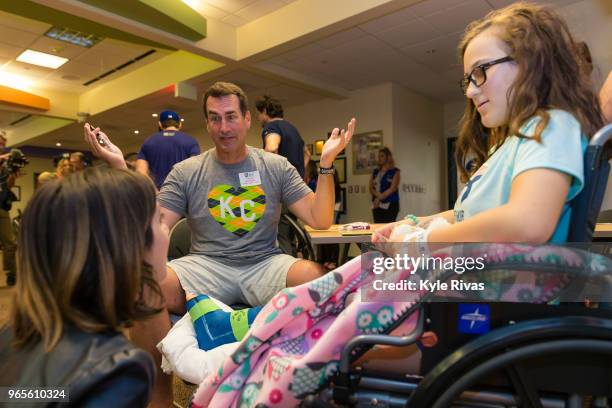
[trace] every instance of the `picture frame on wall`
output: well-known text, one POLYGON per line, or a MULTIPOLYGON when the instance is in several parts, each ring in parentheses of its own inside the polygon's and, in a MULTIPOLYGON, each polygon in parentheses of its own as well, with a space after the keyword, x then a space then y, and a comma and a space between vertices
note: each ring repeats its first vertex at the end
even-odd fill
POLYGON ((378 130, 354 135, 351 142, 352 148, 352 160, 353 164, 352 169, 352 174, 371 174, 374 169, 377 165, 377 160, 378 152, 383 146, 383 130, 378 130))
POLYGON ((334 162, 334 165, 337 173, 340 184, 344 184, 347 180, 346 159, 345 157, 337 157, 334 162))
POLYGON ((324 140, 316 140, 314 143, 314 154, 317 155, 321 155, 323 147, 323 146, 325 142, 324 140))
POLYGON ((315 154, 314 153, 313 148, 313 144, 306 144, 306 147, 310 154, 311 155, 315 154))
POLYGON ((340 214, 346 214, 347 210, 347 191, 346 187, 341 187, 340 191, 341 195, 341 207, 340 214))

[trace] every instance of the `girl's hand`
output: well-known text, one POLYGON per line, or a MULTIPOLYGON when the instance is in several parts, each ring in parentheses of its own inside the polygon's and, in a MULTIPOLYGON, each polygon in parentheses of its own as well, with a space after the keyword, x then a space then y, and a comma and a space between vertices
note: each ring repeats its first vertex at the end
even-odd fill
POLYGON ((93 154, 110 165, 111 167, 118 168, 127 168, 122 151, 117 146, 112 143, 106 134, 100 131, 100 128, 93 129, 89 123, 84 124, 84 139, 89 145, 93 154), (100 138, 104 144, 103 146, 98 140, 100 138))

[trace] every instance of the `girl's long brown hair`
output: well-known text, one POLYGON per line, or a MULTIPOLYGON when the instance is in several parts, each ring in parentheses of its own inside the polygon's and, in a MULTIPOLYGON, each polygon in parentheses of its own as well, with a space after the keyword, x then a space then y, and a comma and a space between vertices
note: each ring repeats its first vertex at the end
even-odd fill
POLYGON ((51 180, 36 191, 24 212, 19 235, 19 270, 11 319, 17 348, 41 340, 46 350, 51 350, 60 339, 66 325, 90 332, 119 331, 132 321, 159 312, 162 304, 161 290, 155 280, 152 267, 144 261, 145 251, 153 245, 153 235, 151 225, 156 205, 156 189, 149 179, 135 172, 97 167, 69 175, 63 180, 51 180))
POLYGON ((467 100, 466 107, 461 121, 455 157, 463 183, 487 160, 491 148, 499 147, 509 135, 525 137, 519 130, 534 115, 541 119, 535 128, 534 139, 541 142, 541 136, 550 119, 547 109, 561 109, 573 114, 580 124, 583 132, 590 138, 603 124, 603 116, 588 76, 586 72, 587 68, 579 53, 578 47, 563 19, 550 8, 523 2, 519 2, 502 9, 492 11, 483 18, 468 25, 459 47, 461 60, 470 41, 487 29, 493 27, 497 29, 497 33, 509 49, 509 54, 519 66, 518 78, 508 91, 509 123, 502 127, 487 129, 482 125, 479 114, 471 100, 467 100), (466 170, 465 165, 468 156, 473 159, 474 166, 466 170))

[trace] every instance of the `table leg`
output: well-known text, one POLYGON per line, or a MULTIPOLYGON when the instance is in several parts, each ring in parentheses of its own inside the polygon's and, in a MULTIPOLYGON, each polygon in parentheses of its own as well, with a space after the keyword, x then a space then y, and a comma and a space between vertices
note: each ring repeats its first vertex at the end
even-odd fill
POLYGON ((341 244, 342 248, 341 249, 339 262, 338 266, 340 266, 344 264, 347 260, 350 247, 351 244, 349 243, 345 243, 341 244))

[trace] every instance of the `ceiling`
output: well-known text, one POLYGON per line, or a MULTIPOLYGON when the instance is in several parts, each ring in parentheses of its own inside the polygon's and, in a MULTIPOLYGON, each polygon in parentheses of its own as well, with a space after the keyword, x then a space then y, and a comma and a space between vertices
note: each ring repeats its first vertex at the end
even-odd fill
MULTIPOLYGON (((468 23, 483 16, 493 9, 511 4, 512 0, 425 0, 406 8, 357 23, 331 35, 319 36, 311 41, 301 41, 299 46, 274 48, 262 58, 227 65, 224 69, 206 74, 188 81, 198 89, 198 97, 213 82, 220 79, 237 83, 248 93, 251 102, 264 93, 274 95, 288 108, 330 96, 324 92, 325 84, 349 91, 386 82, 394 82, 444 103, 463 99, 456 83, 463 70, 457 63, 456 50, 462 31, 468 23), (293 75, 268 74, 262 66, 275 68, 293 75), (289 77, 296 75, 304 79, 302 83, 289 77), (310 87, 309 80, 319 85, 310 87)), ((63 67, 53 72, 31 68, 40 84, 81 93, 85 81, 152 48, 110 39, 104 40, 90 49, 56 43, 42 35, 50 26, 0 12, 0 67, 5 64, 1 71, 26 69, 11 59, 28 46, 46 52, 60 45, 65 48, 61 51, 72 60, 63 67), (61 78, 73 74, 79 80, 61 78)), ((150 114, 174 108, 185 120, 183 129, 199 138, 204 138, 203 116, 199 102, 175 97, 171 91, 160 91, 109 110, 90 119, 113 134, 113 139, 120 147, 137 145, 156 128, 156 120, 150 114)), ((295 0, 183 0, 208 19, 217 19, 232 25, 241 25, 277 10, 295 0)), ((52 147, 59 141, 67 148, 84 149, 81 125, 76 123, 30 140, 27 144, 52 147)), ((581 32, 587 30, 590 22, 574 8, 566 6, 579 2, 603 4, 611 0, 556 0, 552 3, 567 19, 571 30, 581 32)), ((603 70, 612 68, 612 48, 604 43, 590 45, 594 60, 603 70)), ((0 110, 0 127, 5 127, 21 116, 0 110)), ((145 64, 170 52, 160 49, 139 63, 131 64, 126 70, 145 64)), ((612 37, 612 24, 602 28, 601 38, 612 37)), ((606 18, 609 23, 612 14, 612 8, 606 18)))
MULTIPOLYGON (((385 82, 395 82, 421 93, 442 101, 462 98, 457 83, 463 74, 463 68, 458 64, 457 47, 464 29, 468 23, 482 17, 491 10, 511 4, 512 0, 428 0, 404 9, 277 56, 267 60, 272 64, 336 84, 350 90, 385 82)), ((555 0, 552 4, 557 8, 580 0, 555 0)))
POLYGON ((235 27, 238 27, 279 9, 296 0, 182 0, 205 17, 215 19, 235 27))
MULTIPOLYGON (((169 51, 109 38, 104 39, 90 48, 83 47, 46 37, 44 34, 51 28, 50 24, 41 22, 0 11, 0 84, 4 83, 25 90, 32 88, 41 89, 53 89, 71 93, 81 93, 91 88, 83 84, 152 50, 155 52, 121 69, 121 75, 167 55, 169 51), (57 69, 50 69, 16 61, 16 59, 26 48, 68 58, 68 62, 57 69), (20 84, 14 82, 11 73, 29 79, 20 84)), ((94 84, 98 85, 117 77, 119 72, 109 75, 94 84)))

